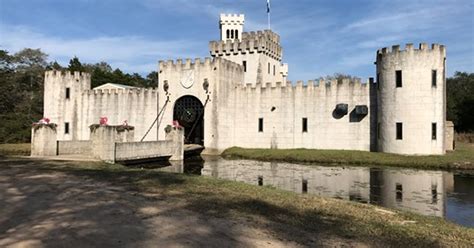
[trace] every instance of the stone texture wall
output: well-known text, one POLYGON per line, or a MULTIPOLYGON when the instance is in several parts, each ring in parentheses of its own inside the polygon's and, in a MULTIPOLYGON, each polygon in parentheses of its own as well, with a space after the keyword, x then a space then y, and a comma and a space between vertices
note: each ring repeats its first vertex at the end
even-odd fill
POLYGON ((57 134, 56 129, 52 126, 55 124, 50 124, 48 125, 38 125, 32 128, 31 143, 31 156, 55 156, 57 153, 57 144, 56 140, 57 134))
POLYGON ((392 49, 384 48, 377 52, 377 70, 379 81, 377 112, 379 128, 378 150, 382 152, 405 154, 445 154, 445 140, 444 136, 446 113, 446 100, 445 65, 446 51, 444 47, 434 43, 430 49, 427 44, 420 44, 419 49, 414 49, 412 45, 408 44, 405 50, 400 50, 399 46, 393 46, 392 49), (403 122, 403 140, 396 139, 396 122, 403 122), (402 70, 402 87, 396 87, 396 70, 402 70), (436 140, 432 140, 431 123, 437 124, 436 140), (437 70, 436 87, 432 87, 432 70, 437 70))
POLYGON ((57 147, 58 154, 56 155, 63 155, 80 154, 86 156, 91 156, 92 150, 92 146, 91 141, 87 140, 76 140, 72 141, 57 141, 58 149, 57 147))
POLYGON ((116 155, 115 144, 117 142, 132 142, 134 139, 134 130, 126 130, 120 131, 114 126, 101 126, 91 131, 91 144, 93 148, 92 151, 92 157, 108 162, 114 163, 116 155))

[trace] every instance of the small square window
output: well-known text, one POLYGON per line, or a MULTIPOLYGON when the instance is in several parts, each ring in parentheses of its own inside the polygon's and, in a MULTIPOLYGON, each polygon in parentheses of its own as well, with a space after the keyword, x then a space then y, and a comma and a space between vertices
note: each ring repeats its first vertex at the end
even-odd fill
POLYGON ((432 140, 436 140, 437 138, 437 125, 436 123, 432 123, 432 129, 431 127, 432 131, 432 140))
POLYGON ((263 132, 263 118, 259 118, 258 126, 258 130, 259 132, 263 132))
POLYGON ((402 140, 403 138, 403 123, 396 123, 396 139, 398 140, 402 140))
POLYGON ((64 132, 65 134, 69 134, 69 123, 67 122, 65 122, 65 127, 64 132))
POLYGON ((432 87, 436 87, 437 85, 437 70, 432 70, 432 87))
POLYGON ((65 93, 65 97, 66 99, 70 99, 70 89, 71 88, 67 87, 65 93))
POLYGON ((306 133, 307 131, 308 133, 308 122, 307 118, 302 118, 302 132, 306 133))
POLYGON ((401 70, 397 70, 396 73, 396 87, 398 88, 402 87, 402 72, 401 70))

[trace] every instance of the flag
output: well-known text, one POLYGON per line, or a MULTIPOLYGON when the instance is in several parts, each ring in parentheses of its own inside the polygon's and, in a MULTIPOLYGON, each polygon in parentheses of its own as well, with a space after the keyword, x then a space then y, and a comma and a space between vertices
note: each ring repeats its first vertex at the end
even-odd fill
POLYGON ((267 13, 270 13, 270 0, 267 0, 267 13))

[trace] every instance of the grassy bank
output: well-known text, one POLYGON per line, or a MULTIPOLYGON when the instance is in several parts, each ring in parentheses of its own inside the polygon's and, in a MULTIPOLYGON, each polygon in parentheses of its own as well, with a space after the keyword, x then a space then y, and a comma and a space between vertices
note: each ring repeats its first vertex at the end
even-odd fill
POLYGON ((457 143, 456 151, 448 153, 442 156, 408 156, 392 154, 370 152, 341 150, 323 150, 301 149, 247 149, 235 147, 225 150, 222 156, 230 159, 234 158, 252 159, 264 161, 282 161, 289 162, 312 163, 346 164, 367 166, 370 165, 395 166, 400 167, 410 167, 426 169, 474 169, 474 144, 464 143, 457 143))
POLYGON ((19 143, 17 144, 0 144, 0 155, 30 155, 31 148, 31 144, 29 143, 19 143))
POLYGON ((0 159, 0 169, 19 166, 33 170, 59 171, 64 173, 87 177, 97 180, 110 182, 115 185, 130 187, 131 192, 136 191, 140 193, 152 193, 160 200, 170 201, 177 198, 187 208, 203 214, 233 219, 237 221, 246 221, 262 227, 283 238, 305 243, 305 236, 317 237, 323 239, 327 237, 338 237, 377 246, 418 247, 435 247, 439 246, 462 247, 472 246, 474 239, 474 230, 456 225, 436 217, 429 217, 403 212, 388 210, 378 207, 334 199, 318 197, 307 195, 302 196, 292 193, 265 187, 252 186, 243 183, 226 181, 212 178, 179 174, 173 174, 149 170, 132 169, 118 165, 107 165, 102 163, 80 162, 38 161, 27 159, 0 159))

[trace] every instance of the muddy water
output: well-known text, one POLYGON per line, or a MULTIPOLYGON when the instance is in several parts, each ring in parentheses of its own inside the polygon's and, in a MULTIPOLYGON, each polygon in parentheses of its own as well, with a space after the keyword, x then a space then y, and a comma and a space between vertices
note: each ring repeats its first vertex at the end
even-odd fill
POLYGON ((226 160, 219 157, 205 157, 203 161, 188 161, 173 164, 157 169, 172 172, 197 174, 262 186, 269 186, 302 194, 309 194, 342 199, 383 206, 389 208, 406 210, 425 215, 442 217, 464 226, 474 227, 474 175, 443 171, 390 168, 338 166, 326 166, 295 164, 275 162, 264 162, 249 160, 226 160))

